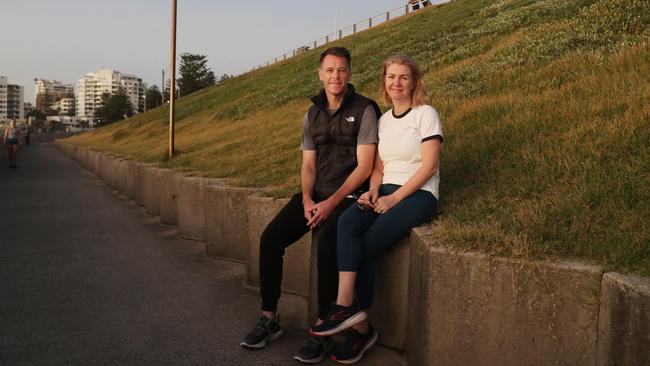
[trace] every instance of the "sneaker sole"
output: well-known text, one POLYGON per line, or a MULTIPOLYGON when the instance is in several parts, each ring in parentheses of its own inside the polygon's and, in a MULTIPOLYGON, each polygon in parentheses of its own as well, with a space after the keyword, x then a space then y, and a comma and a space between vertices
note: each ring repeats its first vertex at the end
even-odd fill
POLYGON ((241 346, 245 348, 252 349, 259 349, 263 348, 267 345, 267 341, 272 341, 277 339, 283 334, 283 330, 282 329, 277 332, 272 334, 271 334, 264 339, 260 342, 255 344, 249 344, 245 342, 241 342, 240 345, 241 346))
POLYGON ((302 363, 310 364, 314 364, 319 363, 324 359, 325 355, 326 354, 323 354, 317 358, 311 359, 305 359, 298 356, 297 355, 292 358, 302 363))
POLYGON ((367 319, 367 313, 364 311, 360 311, 345 321, 340 324, 336 327, 329 330, 317 332, 310 330, 311 334, 318 336, 330 336, 352 327, 357 324, 367 319))
POLYGON ((375 344, 378 338, 378 333, 375 331, 373 336, 369 341, 363 348, 357 356, 351 359, 347 360, 339 360, 332 356, 332 360, 338 363, 343 364, 353 364, 359 361, 363 356, 365 352, 366 351, 375 344))

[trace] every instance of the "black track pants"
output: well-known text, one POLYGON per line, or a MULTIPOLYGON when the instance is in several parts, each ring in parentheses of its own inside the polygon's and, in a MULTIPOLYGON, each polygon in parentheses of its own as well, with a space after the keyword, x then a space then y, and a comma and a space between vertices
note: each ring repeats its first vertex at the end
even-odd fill
MULTIPOLYGON (((296 242, 305 234, 311 230, 306 226, 307 221, 304 216, 301 193, 296 193, 267 226, 263 232, 260 241, 259 267, 261 287, 262 311, 276 311, 281 291, 283 264, 283 256, 286 248, 296 242)), ((319 318, 323 319, 336 299, 338 288, 338 273, 336 249, 337 221, 342 212, 353 203, 354 199, 346 199, 335 208, 331 216, 319 227, 312 231, 312 245, 317 245, 318 287, 319 318)), ((308 262, 311 258, 305 258, 308 262)))

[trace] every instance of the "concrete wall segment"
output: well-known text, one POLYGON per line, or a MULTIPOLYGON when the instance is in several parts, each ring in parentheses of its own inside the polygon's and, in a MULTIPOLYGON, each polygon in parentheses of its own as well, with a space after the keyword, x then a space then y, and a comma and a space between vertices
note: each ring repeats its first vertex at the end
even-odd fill
POLYGON ((511 259, 494 258, 484 254, 455 252, 444 248, 428 247, 422 242, 411 257, 410 295, 409 344, 407 348, 409 364, 475 365, 480 364, 519 365, 595 365, 599 283, 602 275, 600 267, 566 262, 557 263, 520 261, 511 259))
POLYGON ((159 196, 160 200, 159 204, 160 208, 160 222, 163 224, 174 225, 178 226, 178 183, 179 179, 183 174, 170 169, 160 169, 160 194, 159 196))
MULTIPOLYGON (((266 197, 247 196, 249 230, 248 249, 246 265, 247 271, 247 284, 254 286, 259 286, 259 243, 261 235, 266 226, 289 200, 287 199, 274 199, 266 197)), ((297 242, 287 248, 284 257, 282 291, 306 297, 308 296, 310 287, 309 283, 312 251, 311 240, 311 235, 307 234, 297 242)))
POLYGON ((206 194, 206 246, 208 256, 244 262, 247 258, 249 246, 249 233, 248 202, 247 197, 260 190, 232 187, 221 185, 213 184, 207 187, 206 194))
POLYGON ((139 162, 136 162, 134 169, 135 169, 134 176, 134 201, 136 205, 141 206, 145 206, 145 191, 146 187, 145 180, 145 170, 151 165, 139 162))
POLYGON ((206 224, 205 195, 206 187, 210 182, 204 178, 190 177, 182 176, 178 182, 178 210, 179 232, 181 236, 187 239, 205 241, 206 224))
POLYGON ((601 305, 599 317, 598 336, 598 366, 633 366, 650 365, 650 278, 614 273, 606 273, 603 277, 600 301, 601 305))
POLYGON ((160 193, 161 189, 160 174, 160 168, 152 166, 147 166, 141 171, 142 177, 142 189, 143 201, 145 208, 145 213, 153 215, 160 215, 160 193))

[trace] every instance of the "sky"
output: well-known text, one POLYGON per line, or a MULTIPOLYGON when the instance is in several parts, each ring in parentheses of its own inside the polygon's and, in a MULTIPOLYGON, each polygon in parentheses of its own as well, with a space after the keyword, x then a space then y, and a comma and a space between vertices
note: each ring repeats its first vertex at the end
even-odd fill
MULTIPOLYGON (((34 102, 34 78, 52 79, 74 84, 87 73, 97 71, 101 68, 112 68, 124 73, 136 74, 150 85, 161 83, 161 70, 169 71, 171 39, 171 0, 3 0, 0 9, 0 31, 3 35, 0 48, 0 75, 8 77, 9 83, 25 86, 25 102, 34 102)), ((238 75, 302 45, 334 32, 336 24, 341 28, 403 6, 407 0, 312 0, 240 1, 177 0, 177 57, 184 52, 207 54, 208 65, 217 77, 225 73, 238 75)))

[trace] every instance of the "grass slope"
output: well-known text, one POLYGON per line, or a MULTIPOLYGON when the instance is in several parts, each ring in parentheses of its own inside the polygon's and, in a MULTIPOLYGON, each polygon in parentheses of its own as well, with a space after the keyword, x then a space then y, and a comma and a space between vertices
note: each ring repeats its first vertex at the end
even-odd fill
MULTIPOLYGON (((423 68, 433 105, 440 111, 446 136, 441 167, 441 219, 436 222, 436 244, 480 250, 497 255, 532 258, 578 258, 604 265, 606 269, 650 275, 650 102, 650 0, 620 0, 536 1, 514 0, 486 1, 457 0, 447 5, 432 7, 336 42, 353 52, 353 83, 363 92, 376 97, 381 64, 386 57, 399 52, 413 55, 423 68)), ((298 188, 300 121, 308 105, 308 99, 320 86, 315 72, 320 49, 263 69, 256 70, 181 99, 178 106, 177 143, 180 155, 165 162, 167 110, 161 108, 74 138, 69 142, 212 177, 230 177, 238 185, 272 187, 273 195, 284 196, 298 188)))

